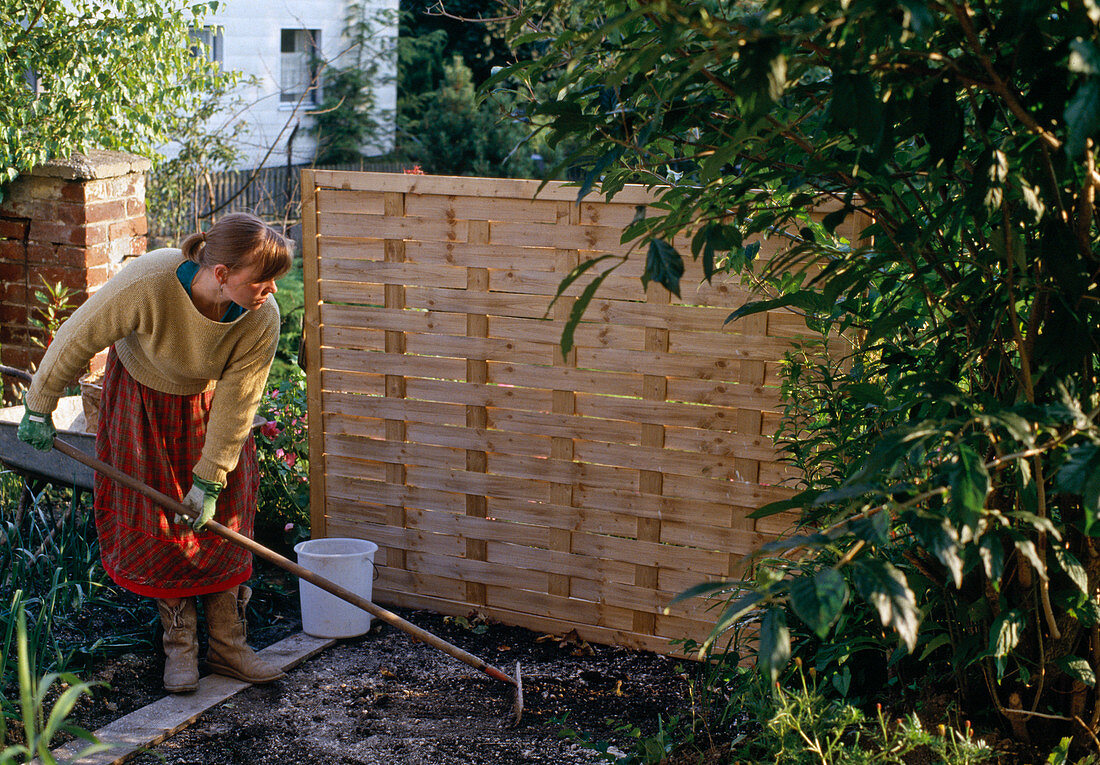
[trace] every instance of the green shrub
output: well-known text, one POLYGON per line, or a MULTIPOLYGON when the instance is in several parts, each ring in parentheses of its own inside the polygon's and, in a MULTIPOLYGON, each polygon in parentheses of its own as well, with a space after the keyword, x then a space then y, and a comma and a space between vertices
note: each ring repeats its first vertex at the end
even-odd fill
POLYGON ((285 379, 270 385, 261 402, 259 412, 268 422, 256 433, 257 456, 261 475, 259 505, 256 521, 256 533, 259 540, 273 547, 285 547, 307 536, 310 524, 309 505, 309 467, 307 398, 304 372, 293 368, 285 379))
POLYGON ((415 144, 406 148, 410 156, 430 174, 468 175, 488 177, 535 177, 537 173, 529 145, 530 133, 525 124, 512 116, 509 100, 492 94, 479 103, 470 71, 460 57, 454 56, 450 64, 444 65, 444 80, 441 88, 425 96, 422 116, 415 130, 415 144))

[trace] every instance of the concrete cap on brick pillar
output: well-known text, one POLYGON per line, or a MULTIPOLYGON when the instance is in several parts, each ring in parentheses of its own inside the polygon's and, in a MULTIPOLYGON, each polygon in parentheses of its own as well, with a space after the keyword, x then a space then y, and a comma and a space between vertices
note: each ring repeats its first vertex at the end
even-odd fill
POLYGON ((132 173, 149 171, 153 164, 147 158, 120 151, 106 150, 91 150, 86 154, 74 153, 67 159, 52 159, 36 167, 32 173, 37 176, 61 178, 67 180, 90 180, 116 177, 132 173))

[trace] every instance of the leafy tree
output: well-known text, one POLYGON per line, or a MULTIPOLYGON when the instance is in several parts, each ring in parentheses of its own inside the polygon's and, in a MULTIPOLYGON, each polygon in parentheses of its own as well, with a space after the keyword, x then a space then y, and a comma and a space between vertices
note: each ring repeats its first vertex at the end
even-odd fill
MULTIPOLYGON (((413 40, 442 38, 445 42, 447 55, 459 55, 470 69, 474 82, 479 84, 487 79, 495 67, 513 63, 515 57, 508 44, 505 30, 500 23, 492 21, 496 16, 493 4, 479 0, 402 0, 401 39, 413 40), (484 23, 477 19, 488 19, 484 23)), ((441 68, 446 59, 439 57, 437 71, 441 72, 441 68)))
POLYGON ((7 0, 0 11, 0 187, 49 158, 97 147, 150 154, 170 136, 173 115, 190 113, 197 108, 201 95, 226 76, 202 56, 194 56, 188 29, 217 7, 217 2, 188 3, 153 0, 7 0))
POLYGON ((1091 740, 1100 722, 1097 673, 1100 662, 1100 392, 1097 387, 1100 311, 1096 144, 1100 130, 1100 6, 1093 0, 1001 3, 911 0, 849 0, 845 2, 577 0, 567 5, 535 0, 513 22, 514 41, 544 46, 544 56, 519 62, 490 81, 554 95, 527 103, 528 118, 546 123, 549 143, 572 141, 577 148, 566 161, 585 167, 581 194, 598 184, 612 195, 627 182, 648 182, 660 195, 659 214, 636 222, 623 235, 647 246, 645 278, 678 291, 683 254, 669 245, 675 233, 687 232, 709 278, 741 278, 761 291, 761 299, 733 312, 732 321, 762 310, 785 308, 801 314, 822 339, 793 356, 788 371, 788 422, 782 438, 806 473, 803 490, 793 502, 761 509, 757 515, 800 507, 807 525, 801 536, 769 546, 752 582, 704 585, 690 593, 733 592, 716 631, 762 615, 757 647, 763 675, 775 681, 793 650, 835 656, 856 643, 885 645, 879 621, 900 639, 888 671, 897 674, 909 652, 952 672, 964 712, 992 710, 1016 737, 1091 740), (837 227, 852 214, 868 222, 856 242, 837 236, 837 227), (757 242, 773 236, 787 243, 782 254, 761 263, 757 242), (818 224, 806 212, 821 201, 837 207, 818 224))
POLYGON ((529 131, 524 123, 511 117, 510 101, 491 96, 486 100, 478 102, 469 68, 456 55, 444 69, 444 81, 441 87, 427 97, 423 114, 415 133, 416 145, 408 149, 411 156, 429 173, 499 177, 529 176, 535 173, 528 145, 529 131))
POLYGON ((315 113, 311 132, 317 137, 318 147, 315 161, 319 164, 355 162, 362 158, 364 147, 381 136, 380 120, 386 117, 378 111, 374 89, 394 58, 393 40, 382 36, 380 32, 386 25, 391 12, 372 8, 366 2, 350 2, 347 9, 344 34, 349 46, 339 54, 342 66, 327 66, 324 73, 323 101, 315 113))
POLYGON ((215 213, 216 203, 212 181, 214 174, 237 168, 242 158, 241 139, 247 128, 247 122, 225 117, 240 113, 245 105, 245 99, 235 87, 238 81, 235 76, 219 80, 205 93, 194 111, 187 114, 173 115, 170 146, 174 149, 171 158, 158 161, 149 177, 146 192, 147 216, 150 226, 150 235, 161 242, 177 244, 190 233, 201 229, 201 220, 215 213))

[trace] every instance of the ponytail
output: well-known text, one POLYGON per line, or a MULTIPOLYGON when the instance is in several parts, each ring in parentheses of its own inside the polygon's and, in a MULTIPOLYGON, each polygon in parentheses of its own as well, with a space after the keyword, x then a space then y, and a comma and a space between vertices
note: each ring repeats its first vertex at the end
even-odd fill
POLYGON ((205 245, 205 233, 201 232, 190 234, 183 242, 181 248, 184 256, 189 260, 197 264, 202 265, 203 246, 205 245))

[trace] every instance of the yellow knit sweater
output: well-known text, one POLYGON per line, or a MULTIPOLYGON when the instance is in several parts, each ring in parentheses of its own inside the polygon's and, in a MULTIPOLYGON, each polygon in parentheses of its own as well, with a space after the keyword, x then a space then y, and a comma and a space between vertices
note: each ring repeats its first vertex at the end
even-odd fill
POLYGON ((148 387, 168 394, 189 395, 215 389, 202 456, 193 472, 201 478, 224 484, 227 473, 233 470, 259 404, 279 338, 280 314, 273 295, 262 307, 231 322, 214 322, 200 313, 175 274, 184 257, 179 249, 165 248, 135 258, 82 304, 61 326, 46 353, 26 395, 26 403, 33 411, 52 413, 66 387, 73 383, 94 355, 113 343, 120 362, 135 380, 148 387))

